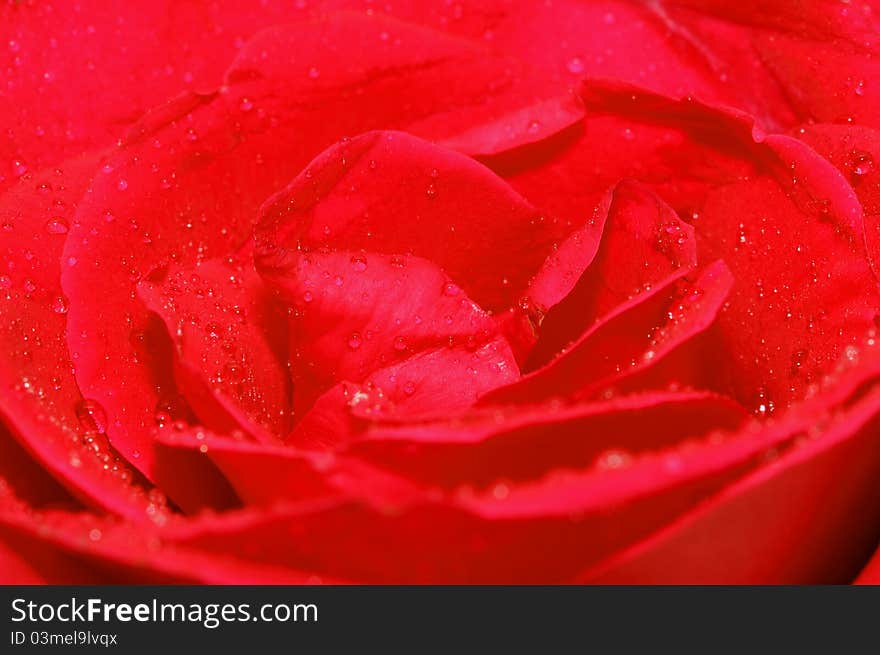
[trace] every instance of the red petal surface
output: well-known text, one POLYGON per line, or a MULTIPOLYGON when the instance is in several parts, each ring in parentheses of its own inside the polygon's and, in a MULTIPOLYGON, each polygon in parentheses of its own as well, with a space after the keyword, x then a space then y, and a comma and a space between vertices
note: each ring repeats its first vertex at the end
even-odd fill
POLYGON ((652 193, 637 184, 623 182, 615 187, 603 228, 602 240, 597 254, 572 290, 559 305, 551 309, 540 326, 540 337, 526 367, 533 369, 546 362, 577 339, 593 323, 636 295, 657 286, 664 286, 677 276, 696 267, 697 255, 693 228, 679 219, 675 212, 652 193))
POLYGON ((46 471, 87 504, 137 520, 145 520, 146 494, 138 477, 107 443, 105 410, 96 402, 81 395, 73 376, 75 362, 68 353, 64 331, 70 301, 61 290, 59 260, 66 235, 74 224, 77 199, 98 159, 91 155, 65 163, 64 168, 26 175, 0 197, 0 251, 3 257, 0 273, 0 350, 3 354, 0 364, 0 412, 17 441, 46 471))
POLYGON ((856 196, 845 178, 812 150, 787 136, 762 136, 744 116, 688 100, 676 101, 618 85, 593 82, 585 87, 584 97, 588 114, 581 131, 552 146, 552 151, 536 165, 535 152, 527 149, 491 159, 490 166, 508 175, 508 181, 530 201, 566 217, 598 204, 605 189, 619 178, 630 176, 647 184, 694 226, 701 262, 722 258, 736 279, 729 301, 719 316, 719 336, 724 352, 731 352, 716 372, 725 392, 734 394, 745 405, 772 411, 802 397, 807 387, 851 346, 858 345, 873 326, 878 296, 864 247, 862 211, 856 196))
MULTIPOLYGON (((615 311, 595 324, 562 354, 545 366, 527 375, 513 384, 490 393, 481 400, 482 404, 527 403, 558 396, 588 397, 612 386, 620 380, 654 366, 668 354, 679 348, 687 348, 693 337, 705 331, 715 320, 733 282, 730 272, 720 260, 704 269, 689 280, 683 277, 687 270, 678 271, 666 285, 645 292, 618 306, 615 311)), ((683 369, 675 372, 665 383, 687 384, 683 369)), ((702 353, 697 350, 692 357, 700 357, 702 353)))
POLYGON ((620 465, 640 453, 655 451, 702 436, 711 431, 735 429, 747 415, 731 401, 710 394, 695 392, 654 392, 595 403, 515 405, 484 408, 421 424, 391 422, 376 425, 350 448, 350 452, 404 476, 430 484, 452 487, 465 484, 482 488, 499 481, 520 481, 538 478, 555 469, 577 469, 593 465, 608 466, 620 465))
POLYGON ((444 414, 471 406, 484 394, 516 379, 518 371, 512 352, 503 337, 497 336, 484 344, 461 347, 444 347, 422 351, 404 360, 373 372, 360 384, 342 382, 323 394, 298 424, 290 437, 291 443, 314 448, 324 448, 344 445, 363 432, 371 421, 400 420, 416 420, 438 414, 444 414))
POLYGON ((875 483, 880 465, 877 437, 879 400, 876 392, 806 428, 796 449, 725 489, 676 521, 593 571, 585 571, 579 580, 604 583, 648 582, 703 583, 842 583, 851 581, 877 543, 880 502, 875 483))
MULTIPOLYGON (((280 567, 166 543, 159 528, 117 523, 91 514, 50 511, 35 512, 19 505, 14 499, 5 496, 0 502, 0 549, 10 545, 15 552, 28 552, 28 562, 23 567, 19 561, 12 562, 14 569, 0 573, 3 583, 49 580, 54 583, 78 584, 115 583, 168 584, 172 583, 241 584, 318 584, 323 581, 319 576, 287 567, 280 567)), ((341 582, 328 578, 326 582, 341 582)))
POLYGON ((553 0, 453 3, 445 0, 266 2, 245 9, 229 3, 131 2, 122 7, 23 0, 0 7, 0 123, 0 576, 3 582, 847 582, 876 582, 880 516, 876 331, 880 321, 880 110, 876 2, 553 0))
POLYGON ((880 258, 880 131, 867 127, 843 125, 817 124, 802 127, 794 132, 795 136, 806 142, 835 165, 850 182, 860 201, 864 212, 864 224, 866 245, 876 273, 880 258))
MULTIPOLYGON (((185 95, 149 114, 103 166, 79 208, 64 251, 62 281, 71 305, 68 317, 68 341, 77 365, 77 384, 106 409, 112 444, 149 476, 158 480, 150 435, 156 413, 178 395, 167 353, 145 367, 136 342, 154 333, 147 310, 132 292, 138 281, 156 268, 173 262, 185 265, 233 250, 248 234, 259 203, 295 175, 319 151, 345 134, 377 127, 419 123, 422 131, 432 132, 426 120, 455 108, 473 106, 482 117, 488 107, 486 91, 510 73, 508 65, 461 41, 385 19, 344 16, 331 21, 279 28, 264 33, 239 55, 220 94, 185 95), (303 51, 317 53, 311 62, 262 56, 262 52, 288 52, 293 42, 303 51), (396 38, 383 45, 382 34, 393 29, 396 38), (335 48, 320 47, 330 41, 335 48)), ((523 102, 517 95, 498 96, 499 112, 509 112, 511 99, 523 102)), ((161 486, 170 489, 175 480, 163 478, 161 486)), ((163 346, 157 342, 149 350, 161 353, 163 346)))
POLYGON ((856 581, 857 584, 869 584, 873 585, 880 584, 880 557, 875 553, 871 560, 860 573, 856 581))
POLYGON ((762 462, 768 449, 792 439, 786 431, 765 439, 735 439, 723 448, 716 444, 646 457, 622 468, 558 475, 528 486, 496 485, 486 494, 463 491, 455 503, 423 501, 402 509, 392 504, 384 511, 375 511, 358 504, 340 503, 249 515, 230 516, 207 523, 184 526, 175 535, 176 543, 256 558, 260 561, 306 567, 317 572, 365 581, 458 581, 477 582, 565 580, 574 575, 577 565, 605 557, 642 535, 655 530, 712 492, 762 462))
POLYGON ((264 442, 286 434, 289 430, 291 394, 286 367, 286 337, 283 314, 274 305, 247 255, 235 259, 210 261, 187 268, 170 268, 160 281, 152 282, 152 275, 139 285, 139 295, 147 306, 161 316, 174 343, 179 367, 177 379, 182 392, 203 424, 221 431, 244 430, 264 442))
POLYGON ((472 299, 487 310, 501 311, 515 305, 556 244, 578 226, 543 214, 520 197, 506 183, 476 161, 400 132, 377 132, 341 142, 320 155, 286 189, 272 198, 263 209, 257 241, 268 240, 264 247, 334 249, 395 254, 410 254, 429 260, 453 279, 472 299))
POLYGON ((260 258, 257 268, 271 287, 277 290, 292 309, 290 347, 297 413, 310 407, 318 396, 339 381, 362 382, 377 370, 421 352, 442 347, 465 346, 475 350, 494 338, 495 326, 489 315, 465 295, 463 291, 431 263, 414 256, 343 252, 273 252, 260 258))

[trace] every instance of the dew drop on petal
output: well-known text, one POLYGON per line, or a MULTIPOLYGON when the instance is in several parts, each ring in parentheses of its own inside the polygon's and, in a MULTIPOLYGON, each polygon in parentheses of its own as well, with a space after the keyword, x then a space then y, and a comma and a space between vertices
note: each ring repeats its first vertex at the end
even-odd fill
POLYGON ((457 296, 460 292, 460 288, 455 284, 450 282, 445 285, 443 291, 444 295, 452 297, 457 296))
POLYGON ((367 266, 366 258, 362 256, 356 255, 351 257, 351 262, 352 268, 357 272, 362 272, 366 270, 367 266))
POLYGON ((96 432, 100 434, 105 434, 107 427, 107 418, 106 413, 102 406, 96 401, 92 399, 84 399, 76 405, 75 412, 81 426, 88 432, 96 432))
POLYGON ((54 299, 51 306, 54 313, 59 314, 66 314, 68 311, 69 305, 67 301, 64 297, 59 296, 54 299))
POLYGON ((66 234, 69 230, 69 225, 62 217, 52 217, 45 225, 46 231, 50 234, 57 235, 66 234))
POLYGON ((850 164, 853 175, 860 177, 870 174, 874 168, 874 162, 873 157, 870 153, 863 151, 854 151, 851 153, 850 164))

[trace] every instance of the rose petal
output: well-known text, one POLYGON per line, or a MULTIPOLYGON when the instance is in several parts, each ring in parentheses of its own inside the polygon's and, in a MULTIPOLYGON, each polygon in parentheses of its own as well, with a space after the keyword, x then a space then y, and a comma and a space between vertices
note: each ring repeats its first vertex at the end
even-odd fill
POLYGON ((574 469, 588 467, 598 462, 605 465, 623 464, 635 455, 672 446, 717 430, 731 430, 740 425, 747 414, 732 401, 702 392, 656 392, 648 394, 627 396, 596 403, 521 405, 484 408, 421 424, 397 421, 377 424, 349 449, 351 453, 404 476, 424 483, 449 487, 461 484, 483 487, 499 481, 515 482, 537 478, 558 468, 574 469))
POLYGON ((877 75, 871 52, 877 47, 878 20, 866 5, 844 9, 832 1, 804 3, 788 0, 769 5, 755 1, 733 4, 720 1, 666 0, 651 5, 657 15, 679 39, 692 49, 691 65, 701 60, 712 69, 720 82, 737 91, 737 96, 726 103, 746 109, 759 117, 765 126, 784 129, 805 120, 864 123, 873 126, 877 115, 877 96, 868 81, 877 75))
POLYGON ((534 369, 545 363, 579 337, 589 326, 636 294, 655 286, 664 286, 684 271, 692 270, 698 262, 693 228, 680 220, 673 210, 641 185, 624 182, 615 187, 604 224, 602 240, 597 254, 572 290, 561 303, 551 309, 540 326, 540 336, 535 349, 530 355, 527 368, 534 369))
POLYGON ((873 585, 880 584, 880 558, 876 552, 868 564, 865 566, 859 574, 855 582, 857 584, 866 584, 873 585))
POLYGON ((587 562, 596 561, 658 528, 703 498, 761 463, 768 449, 791 441, 788 431, 763 439, 734 439, 722 449, 716 444, 639 459, 628 467, 551 478, 527 487, 498 485, 487 494, 462 493, 453 503, 438 500, 404 504, 390 503, 380 510, 345 502, 278 510, 216 519, 209 523, 185 525, 168 537, 180 545, 250 557, 268 563, 290 565, 364 582, 542 582, 566 580, 587 562))
POLYGON ((633 177, 647 184, 694 225, 700 259, 723 258, 737 281, 719 318, 719 336, 724 350, 734 354, 717 370, 722 392, 732 394, 745 405, 772 411, 798 399, 817 376, 874 327, 877 291, 863 245, 863 221, 857 197, 843 176, 812 150, 789 137, 762 134, 745 115, 690 100, 673 100, 614 83, 590 82, 583 93, 588 113, 581 132, 553 145, 553 158, 533 160, 534 152, 513 153, 488 162, 531 202, 564 217, 598 202, 606 186, 623 177, 633 177), (581 177, 572 176, 570 171, 582 171, 581 177), (782 321, 785 331, 776 328, 782 321))
POLYGON ((817 124, 802 127, 795 131, 794 135, 808 144, 834 164, 850 182, 860 201, 864 212, 864 228, 868 253, 871 258, 876 276, 880 262, 880 131, 862 126, 817 124))
POLYGON ((17 496, 25 500, 32 506, 56 506, 79 507, 79 503, 44 469, 27 452, 12 436, 6 429, 0 426, 0 484, 9 485, 17 496))
POLYGON ((216 87, 243 40, 269 25, 299 19, 309 13, 283 0, 260 3, 260 7, 244 7, 231 3, 196 5, 163 0, 156 2, 132 2, 113 8, 99 1, 87 0, 74 4, 50 1, 37 3, 6 3, 0 9, 3 32, 0 66, 4 72, 4 89, 16 100, 4 103, 0 116, 6 128, 0 138, 0 188, 17 180, 23 167, 33 171, 55 165, 94 147, 111 144, 150 107, 185 90, 216 87))
MULTIPOLYGON (((595 324, 562 354, 545 366, 525 376, 519 381, 490 393, 481 399, 481 404, 527 403, 559 396, 589 397, 621 380, 654 366, 668 354, 681 347, 686 348, 690 339, 706 330, 714 321, 734 282, 729 271, 720 260, 705 268, 691 282, 685 279, 686 268, 671 276, 671 281, 663 286, 647 291, 620 305, 617 309, 595 324)), ((682 376, 686 369, 679 369, 667 383, 686 384, 690 381, 682 376)))
POLYGON ((273 304, 248 258, 244 256, 231 262, 214 260, 186 268, 170 268, 161 281, 148 278, 138 286, 140 296, 147 306, 162 317, 176 348, 179 366, 178 381, 185 396, 204 425, 220 431, 244 430, 265 443, 289 431, 291 393, 285 364, 286 335, 276 333, 285 321, 273 304))
MULTIPOLYGON (((136 343, 151 330, 151 315, 133 292, 136 283, 158 267, 173 262, 183 266, 236 249, 248 234, 259 203, 293 177, 316 153, 345 135, 379 127, 408 126, 431 135, 430 117, 437 117, 435 128, 451 110, 466 125, 468 106, 482 116, 505 113, 535 101, 510 91, 511 63, 487 57, 485 51, 463 41, 392 20, 347 15, 265 31, 244 50, 228 72, 226 85, 217 94, 187 94, 148 114, 104 165, 79 207, 63 255, 62 283, 71 305, 68 315, 68 343, 77 363, 77 382, 108 414, 108 434, 115 447, 149 477, 158 480, 151 434, 157 411, 164 414, 168 399, 178 396, 167 352, 146 362, 136 343), (290 63, 290 52, 311 52, 315 58, 290 63), (505 89, 504 93, 490 93, 499 106, 487 101, 488 88, 505 89), (279 57, 261 58, 262 51, 279 53, 279 57), (384 43, 381 36, 393 32, 395 37, 384 43)), ((177 477, 160 480, 162 487, 171 490, 177 477)))
POLYGON ((199 429, 194 431, 174 432, 165 431, 159 436, 162 447, 178 451, 198 452, 201 456, 209 459, 222 471, 236 491, 250 505, 273 506, 292 501, 300 502, 349 498, 382 508, 389 503, 403 503, 410 497, 418 497, 420 489, 405 478, 381 470, 352 458, 339 457, 327 452, 306 451, 293 447, 283 447, 260 444, 221 437, 199 429))
POLYGON ((263 208, 257 242, 268 240, 268 246, 290 250, 300 247, 371 251, 392 254, 412 254, 435 263, 484 309, 497 311, 509 308, 525 293, 530 280, 557 243, 579 225, 559 221, 528 204, 497 176, 476 161, 402 133, 378 131, 344 141, 321 154, 283 191, 272 198, 263 208))
MULTIPOLYGON (((793 446, 810 418, 779 425, 768 431, 733 435, 637 458, 627 465, 547 478, 531 485, 497 485, 487 494, 464 493, 447 499, 414 495, 400 505, 400 494, 393 494, 381 505, 331 501, 268 510, 237 512, 169 524, 160 534, 163 549, 143 560, 166 571, 184 563, 205 576, 220 577, 212 561, 219 553, 242 578, 246 562, 311 570, 322 576, 341 576, 358 581, 477 582, 566 580, 588 562, 596 562, 659 528, 714 491, 718 491, 748 471, 763 466, 768 454, 793 446), (194 550, 201 553, 201 561, 193 560, 194 550)), ((69 543, 73 535, 88 535, 88 523, 65 520, 57 530, 50 521, 46 536, 69 543)), ((102 537, 81 550, 97 552, 114 564, 120 557, 113 534, 104 548, 102 537)))
POLYGON ((4 259, 0 276, 0 383, 0 413, 16 440, 46 471, 86 504, 136 520, 145 520, 146 494, 142 479, 120 459, 105 439, 106 421, 103 408, 91 398, 82 398, 73 376, 74 363, 68 353, 65 336, 65 320, 70 302, 61 290, 59 261, 65 237, 73 222, 78 195, 85 186, 99 156, 90 154, 66 163, 64 168, 27 175, 0 197, 0 246, 4 259))
MULTIPOLYGON (((247 582, 254 584, 317 584, 322 582, 321 577, 287 567, 278 567, 240 558, 181 547, 164 541, 162 531, 157 528, 116 523, 92 514, 53 511, 36 512, 5 496, 0 502, 0 547, 9 549, 14 557, 27 552, 29 570, 13 569, 5 583, 36 578, 59 584, 103 584, 122 583, 163 584, 176 583, 241 584, 247 582)), ((329 578, 326 582, 340 582, 329 578)))
POLYGON ((880 465, 876 436, 879 399, 875 392, 805 432, 801 446, 732 485, 661 530, 593 570, 585 570, 577 580, 604 583, 665 583, 776 583, 843 583, 852 580, 878 540, 877 519, 880 509, 875 483, 880 465))
POLYGON ((467 346, 475 350, 495 337, 494 321, 446 276, 429 262, 413 256, 342 252, 326 253, 273 252, 257 260, 258 270, 270 287, 277 290, 293 310, 290 345, 297 413, 309 408, 321 393, 340 381, 362 382, 377 370, 421 352, 443 346, 467 346))
POLYGON ((360 384, 342 382, 323 394, 298 424, 290 436, 290 442, 315 449, 335 448, 346 444, 363 432, 368 422, 376 420, 415 420, 440 413, 448 413, 471 406, 485 393, 515 380, 518 376, 517 366, 509 346, 502 336, 497 336, 484 345, 469 347, 445 347, 419 352, 406 359, 376 371, 360 384))
POLYGON ((101 579, 83 568, 82 563, 33 538, 19 534, 3 525, 0 529, 0 584, 9 585, 36 585, 56 583, 61 580, 77 584, 97 584, 101 579))

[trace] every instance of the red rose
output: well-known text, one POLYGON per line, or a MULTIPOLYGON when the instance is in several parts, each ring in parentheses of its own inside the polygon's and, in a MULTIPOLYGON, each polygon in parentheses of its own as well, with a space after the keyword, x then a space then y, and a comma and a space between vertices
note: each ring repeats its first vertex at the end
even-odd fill
MULTIPOLYGON (((880 101, 877 3, 718 1, 400 2, 392 10, 360 0, 261 3, 260 8, 150 1, 109 9, 102 3, 8 2, 0 11, 5 77, 0 167, 0 386, 0 582, 26 582, 848 582, 858 577, 880 539, 880 355, 875 344, 880 312, 880 101)), ((877 560, 859 579, 880 582, 877 560)))

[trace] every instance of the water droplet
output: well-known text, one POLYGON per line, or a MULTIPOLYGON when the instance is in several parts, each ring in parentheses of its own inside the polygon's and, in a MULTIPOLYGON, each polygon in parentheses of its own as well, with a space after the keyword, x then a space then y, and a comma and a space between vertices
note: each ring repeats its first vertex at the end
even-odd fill
POLYGON ((98 541, 102 538, 102 534, 101 530, 95 528, 90 530, 89 535, 89 539, 94 542, 98 541))
POLYGON ((11 288, 12 284, 11 277, 4 275, 0 275, 0 289, 7 289, 11 288))
POLYGON ((362 340, 361 336, 357 333, 352 333, 349 338, 347 343, 350 349, 357 350, 362 344, 362 340))
POLYGON ((68 224, 62 217, 53 217, 46 223, 45 228, 49 234, 57 235, 66 234, 70 228, 68 224))
POLYGON ((405 351, 407 349, 407 345, 406 341, 401 335, 394 339, 393 345, 394 349, 399 352, 405 351))
POLYGON ((360 255, 352 256, 351 261, 352 268, 357 272, 362 272, 366 270, 367 266, 366 258, 360 255))
POLYGON ((308 75, 310 79, 317 79, 320 75, 320 71, 315 67, 311 67, 308 72, 308 75))
POLYGON ((452 297, 458 295, 461 291, 459 287, 453 283, 450 282, 445 285, 443 291, 444 295, 452 297))
POLYGON ((253 108, 253 104, 251 100, 247 97, 243 97, 240 102, 239 108, 240 106, 241 111, 246 112, 250 112, 253 108))
POLYGON ((67 314, 69 306, 67 300, 63 297, 58 296, 52 302, 52 309, 54 313, 59 314, 67 314))
POLYGON ((96 401, 92 399, 84 399, 76 405, 75 412, 81 426, 88 432, 96 432, 100 434, 105 434, 107 426, 107 418, 106 413, 102 406, 96 401))
POLYGON ((526 296, 520 299, 518 303, 519 310, 523 313, 534 328, 540 327, 544 320, 545 314, 541 307, 537 306, 530 297, 526 296))
POLYGON ((128 188, 128 184, 126 180, 124 179, 120 179, 117 184, 117 187, 119 191, 124 191, 128 188))
POLYGON ((853 175, 860 177, 868 174, 872 172, 874 167, 874 162, 873 157, 870 152, 856 150, 851 153, 850 160, 850 165, 853 175))
POLYGON ((509 493, 509 488, 506 484, 502 483, 498 483, 493 486, 492 493, 493 497, 498 500, 502 500, 508 497, 509 493))
POLYGON ((309 303, 314 299, 312 292, 308 291, 307 291, 303 294, 303 298, 304 302, 309 303))
POLYGON ((570 73, 575 74, 580 74, 584 72, 584 64, 582 60, 578 57, 572 57, 567 63, 567 68, 570 73))
POLYGON ((604 470, 611 470, 623 468, 630 464, 632 459, 630 454, 624 451, 618 450, 608 450, 598 456, 596 462, 597 467, 604 470))

